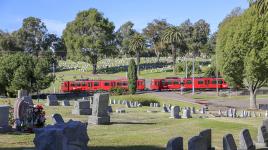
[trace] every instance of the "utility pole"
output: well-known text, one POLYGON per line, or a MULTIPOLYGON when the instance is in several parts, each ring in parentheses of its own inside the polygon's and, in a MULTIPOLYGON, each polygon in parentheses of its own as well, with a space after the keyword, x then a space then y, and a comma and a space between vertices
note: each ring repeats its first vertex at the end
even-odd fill
MULTIPOLYGON (((52 66, 53 72, 53 76, 55 79, 55 45, 53 45, 58 43, 56 42, 52 42, 50 48, 52 50, 53 54, 53 62, 52 66)), ((56 93, 55 84, 55 80, 53 80, 53 89, 54 95, 56 93)))

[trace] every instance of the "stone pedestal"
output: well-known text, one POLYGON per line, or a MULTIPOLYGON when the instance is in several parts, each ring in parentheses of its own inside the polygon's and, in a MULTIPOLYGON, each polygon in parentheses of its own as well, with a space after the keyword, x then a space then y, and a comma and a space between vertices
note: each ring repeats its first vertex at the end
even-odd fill
POLYGON ((93 124, 100 124, 105 125, 110 124, 110 116, 99 117, 97 116, 90 116, 88 120, 88 123, 93 124))
POLYGON ((8 123, 9 119, 9 110, 10 106, 8 105, 0 105, 0 133, 3 133, 11 131, 11 128, 8 123))

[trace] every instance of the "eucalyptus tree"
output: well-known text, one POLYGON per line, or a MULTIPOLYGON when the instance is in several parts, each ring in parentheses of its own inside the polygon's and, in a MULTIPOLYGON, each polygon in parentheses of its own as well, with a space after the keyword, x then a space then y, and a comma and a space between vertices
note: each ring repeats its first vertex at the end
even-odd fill
POLYGON ((120 27, 116 32, 115 34, 116 38, 117 49, 119 50, 119 54, 122 55, 123 55, 127 56, 129 53, 129 45, 131 37, 135 34, 136 31, 133 29, 134 25, 135 24, 130 21, 129 21, 125 23, 121 26, 120 27))
POLYGON ((171 47, 172 53, 173 69, 174 74, 176 71, 176 63, 177 53, 177 49, 179 49, 182 44, 183 46, 184 41, 183 40, 183 36, 181 31, 179 27, 173 26, 171 26, 169 27, 163 31, 163 34, 161 36, 161 41, 165 44, 169 45, 171 47))
POLYGON ((92 64, 93 68, 92 74, 97 74, 97 64, 98 60, 108 55, 112 54, 115 48, 114 41, 114 24, 104 17, 102 13, 101 13, 96 9, 90 9, 88 10, 79 12, 76 17, 74 21, 68 23, 66 28, 63 33, 63 38, 66 45, 67 51, 67 57, 75 61, 84 60, 92 64))
POLYGON ((260 16, 263 16, 268 15, 268 0, 247 0, 251 3, 250 4, 254 6, 260 16))
POLYGON ((134 34, 130 40, 130 49, 136 53, 137 63, 137 71, 140 75, 140 70, 139 66, 140 62, 140 56, 141 52, 145 49, 145 39, 140 33, 136 33, 135 36, 134 34))
POLYGON ((159 59, 162 52, 166 47, 165 48, 165 44, 162 44, 161 41, 161 35, 165 29, 167 29, 170 25, 163 19, 164 20, 159 20, 155 19, 150 23, 148 23, 146 28, 143 29, 143 33, 145 36, 147 40, 148 45, 150 49, 154 50, 154 52, 157 57, 157 62, 159 62, 159 59))
POLYGON ((23 23, 21 28, 13 33, 13 36, 17 38, 17 41, 19 45, 24 51, 32 54, 36 56, 38 56, 39 52, 43 50, 45 50, 44 40, 47 33, 47 29, 45 25, 41 20, 41 19, 33 17, 29 17, 24 19, 23 18, 23 23))
POLYGON ((258 89, 262 87, 267 82, 268 66, 268 39, 267 41, 268 33, 268 21, 263 17, 259 18, 259 14, 256 13, 255 6, 251 4, 251 7, 245 11, 242 15, 235 17, 227 21, 223 24, 220 27, 217 38, 217 43, 216 48, 219 61, 218 65, 223 76, 230 86, 235 88, 244 86, 247 87, 250 93, 250 99, 249 103, 251 108, 253 109, 257 108, 256 101, 256 96, 258 89))

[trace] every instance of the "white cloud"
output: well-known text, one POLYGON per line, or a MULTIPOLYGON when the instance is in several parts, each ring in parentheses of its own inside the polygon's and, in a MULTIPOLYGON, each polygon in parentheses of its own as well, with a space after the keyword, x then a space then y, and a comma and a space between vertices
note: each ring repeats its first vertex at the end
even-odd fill
POLYGON ((53 33, 59 36, 61 36, 63 31, 66 26, 66 23, 60 21, 48 19, 43 19, 42 21, 44 22, 47 28, 49 33, 53 33))

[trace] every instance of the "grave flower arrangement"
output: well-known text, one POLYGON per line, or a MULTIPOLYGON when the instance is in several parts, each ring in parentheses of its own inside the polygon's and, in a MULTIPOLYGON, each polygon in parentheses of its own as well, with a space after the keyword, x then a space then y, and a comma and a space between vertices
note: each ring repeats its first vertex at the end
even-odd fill
POLYGON ((45 115, 45 111, 43 110, 43 106, 41 105, 35 105, 33 109, 33 119, 34 127, 37 128, 41 128, 45 126, 45 122, 46 120, 45 115))

